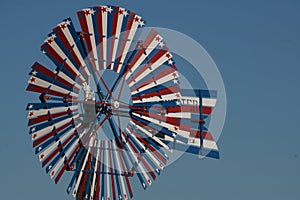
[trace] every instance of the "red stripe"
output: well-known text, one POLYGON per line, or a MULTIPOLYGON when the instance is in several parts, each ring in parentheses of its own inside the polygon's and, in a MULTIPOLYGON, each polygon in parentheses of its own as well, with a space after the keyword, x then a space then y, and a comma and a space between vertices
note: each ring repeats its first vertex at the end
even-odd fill
MULTIPOLYGON (((143 55, 145 50, 149 48, 149 46, 151 43, 155 38, 158 34, 154 29, 152 29, 143 43, 143 47, 145 48, 139 50, 137 54, 135 56, 132 62, 131 61, 131 66, 134 66, 139 58, 140 58, 142 54, 143 55)), ((129 84, 141 74, 148 68, 151 66, 148 64, 146 64, 143 68, 139 70, 137 74, 133 75, 135 76, 129 80, 128 83, 129 84)))
MULTIPOLYGON (((121 159, 121 162, 124 173, 127 186, 127 188, 129 192, 130 198, 133 198, 133 194, 129 179, 127 175, 127 170, 124 163, 123 157, 120 151, 118 151, 120 159, 121 159)), ((125 198, 126 200, 126 195, 125 198)))
MULTIPOLYGON (((77 11, 78 19, 79 19, 82 30, 83 35, 83 39, 86 43, 88 50, 89 57, 93 59, 94 57, 95 59, 95 55, 94 55, 91 41, 91 37, 89 32, 86 17, 84 11, 79 11, 78 13, 77 11), (83 13, 83 17, 81 16, 83 13)), ((98 62, 99 61, 91 60, 90 61, 90 62, 95 70, 96 68, 96 62, 98 62)), ((95 32, 94 33, 95 35, 95 32)))
POLYGON ((57 184, 60 180, 66 169, 68 165, 71 161, 77 152, 80 146, 80 145, 79 143, 73 152, 68 159, 67 162, 65 162, 63 166, 59 172, 55 179, 55 183, 57 184))
POLYGON ((57 38, 59 38, 62 42, 63 43, 65 48, 69 51, 73 50, 72 49, 72 47, 69 43, 60 26, 58 26, 54 28, 53 31, 54 32, 56 33, 57 38))
MULTIPOLYGON (((151 65, 153 64, 158 60, 164 55, 165 55, 166 51, 162 49, 161 49, 150 59, 149 64, 151 65)), ((130 69, 133 65, 135 64, 132 64, 136 62, 132 62, 131 64, 130 62, 130 69)), ((129 70, 125 73, 125 77, 129 71, 129 70)), ((139 50, 138 55, 139 55, 141 50, 139 50)), ((143 54, 143 51, 142 52, 143 54)))
MULTIPOLYGON (((123 35, 124 35, 124 39, 123 39, 121 48, 118 56, 118 61, 116 62, 120 63, 121 61, 122 56, 124 52, 124 50, 126 45, 130 30, 132 26, 134 19, 135 14, 134 13, 130 13, 130 14, 132 17, 127 16, 130 18, 128 18, 125 30, 126 30, 123 35)), ((123 63, 122 66, 125 67, 127 66, 123 63)), ((121 65, 117 65, 119 66, 116 68, 116 72, 118 69, 118 67, 121 65)))
MULTIPOLYGON (((144 48, 144 49, 140 49, 133 59, 133 61, 131 63, 132 66, 135 65, 138 60, 141 56, 142 55, 143 55, 145 50, 146 48, 147 49, 153 40, 157 35, 158 34, 155 30, 154 34, 155 32, 155 35, 151 35, 153 34, 150 32, 147 37, 143 44, 144 48)), ((153 28, 152 31, 154 31, 153 28)))
MULTIPOLYGON (((148 146, 151 151, 154 152, 154 153, 157 157, 159 159, 164 163, 165 166, 167 162, 167 161, 158 151, 149 144, 146 141, 146 144, 150 145, 148 146)), ((147 129, 151 131, 155 131, 156 130, 152 128, 141 122, 136 121, 138 120, 132 119, 133 122, 139 125, 145 129, 147 129)))
MULTIPOLYGON (((36 71, 41 73, 51 78, 54 78, 55 77, 55 73, 51 71, 39 63, 37 62, 35 62, 32 66, 31 68, 34 70, 36 70, 36 71)), ((71 83, 70 86, 72 86, 71 83)))
POLYGON ((197 123, 200 124, 201 123, 202 124, 206 122, 202 119, 191 119, 192 124, 193 123, 197 123))
POLYGON ((167 123, 171 124, 175 126, 179 126, 181 121, 181 119, 180 118, 170 117, 166 117, 162 115, 153 113, 151 113, 144 111, 133 111, 136 113, 144 116, 153 118, 167 123))
POLYGON ((138 51, 133 58, 131 62, 130 61, 131 67, 129 68, 132 68, 136 63, 140 57, 144 54, 144 50, 143 49, 139 49, 138 51))
MULTIPOLYGON (((149 79, 137 85, 135 88, 131 89, 132 92, 137 90, 155 81, 156 80, 158 80, 166 76, 175 72, 175 70, 173 68, 169 67, 168 68, 157 74, 153 77, 152 77, 149 79)), ((134 77, 134 79, 138 78, 138 76, 144 72, 147 68, 149 68, 148 64, 147 66, 146 64, 134 77)))
POLYGON ((101 164, 102 160, 102 149, 103 145, 101 141, 100 146, 100 150, 99 154, 100 158, 98 161, 98 168, 97 179, 96 192, 94 200, 95 199, 99 199, 100 193, 100 188, 101 180, 100 182, 101 177, 101 173, 99 172, 101 172, 102 162, 101 164))
POLYGON ((138 159, 141 160, 147 170, 153 178, 155 181, 156 177, 153 172, 147 164, 144 159, 142 155, 137 149, 134 145, 131 140, 128 140, 128 141, 130 145, 138 156, 138 159))
POLYGON ((176 93, 180 92, 180 88, 179 85, 174 85, 176 86, 172 86, 168 88, 161 89, 161 90, 148 93, 143 94, 140 96, 133 97, 132 100, 138 100, 146 98, 150 98, 151 97, 164 95, 176 93))
MULTIPOLYGON (((40 144, 42 143, 51 137, 55 135, 55 133, 59 132, 72 124, 74 124, 73 119, 71 119, 70 122, 69 122, 58 128, 50 132, 42 137, 37 139, 38 140, 34 140, 33 145, 33 147, 35 147, 40 144)), ((79 118, 77 118, 74 120, 75 122, 79 120, 79 118)))
MULTIPOLYGON (((90 172, 83 172, 83 174, 84 174, 82 179, 80 180, 81 184, 81 186, 78 193, 77 194, 77 198, 78 196, 80 200, 82 196, 82 200, 83 199, 85 194, 83 193, 85 188, 88 183, 87 182, 87 177, 90 172)), ((90 170, 92 156, 93 154, 94 148, 92 148, 92 153, 89 153, 89 157, 87 163, 86 167, 85 165, 85 169, 86 171, 90 170)))
POLYGON ((134 135, 138 138, 138 140, 141 142, 156 155, 159 160, 161 160, 166 166, 167 161, 166 160, 163 156, 159 154, 157 150, 152 147, 148 142, 135 131, 133 131, 131 132, 135 134, 134 135))
POLYGON ((149 63, 152 64, 154 63, 166 54, 166 51, 162 49, 161 49, 150 59, 149 63))
MULTIPOLYGON (((200 138, 200 130, 191 130, 190 133, 190 137, 199 138, 200 138)), ((205 139, 214 141, 214 139, 210 132, 208 132, 204 131, 203 134, 203 138, 205 139)))
MULTIPOLYGON (((131 30, 132 25, 134 21, 134 19, 136 15, 135 13, 130 12, 129 15, 131 16, 127 16, 130 18, 128 18, 126 26, 126 30, 129 31, 131 30)), ((128 38, 128 37, 126 37, 127 40, 128 38)), ((128 35, 127 36, 129 35, 129 32, 128 33, 128 35)))
POLYGON ((49 120, 57 118, 62 116, 72 114, 70 113, 76 112, 79 110, 77 109, 73 110, 68 110, 63 112, 52 114, 48 114, 36 117, 36 118, 29 119, 28 124, 28 126, 32 126, 32 125, 36 124, 49 120))
MULTIPOLYGON (((68 64, 65 63, 65 62, 60 56, 48 43, 44 43, 41 48, 43 49, 56 60, 59 64, 59 65, 63 65, 63 66, 73 77, 77 77, 77 75, 68 64)), ((82 79, 81 81, 83 82, 82 79)), ((71 76, 70 78, 72 78, 71 76)))
MULTIPOLYGON (((188 112, 196 114, 199 114, 200 113, 199 108, 199 106, 185 105, 181 106, 177 106, 175 107, 173 106, 168 106, 164 108, 166 108, 168 112, 172 113, 183 112, 188 112)), ((202 107, 202 114, 208 115, 212 113, 213 109, 212 107, 202 107)))
POLYGON ((175 107, 171 106, 167 106, 166 108, 169 113, 173 113, 182 112, 194 113, 199 114, 199 106, 193 106, 185 105, 183 106, 177 106, 175 107))
POLYGON ((77 131, 73 131, 75 132, 70 136, 69 137, 65 142, 58 146, 56 150, 51 153, 42 163, 42 167, 44 167, 57 153, 62 150, 62 149, 77 133, 77 131))
POLYGON ((148 35, 144 42, 144 47, 147 48, 148 48, 152 41, 157 37, 158 33, 155 29, 151 29, 151 30, 148 35))
MULTIPOLYGON (((75 63, 72 64, 76 64, 80 69, 81 65, 81 64, 78 57, 73 50, 73 48, 68 41, 61 27, 59 26, 55 28, 52 31, 57 33, 57 37, 62 41, 64 45, 68 50, 70 52, 69 56, 73 58, 75 62, 75 63)), ((88 76, 85 72, 84 72, 84 74, 83 74, 85 78, 86 80, 88 76)), ((75 39, 74 40, 75 42, 75 39)))
POLYGON ((61 97, 66 98, 73 98, 68 94, 66 94, 51 90, 52 89, 45 88, 38 86, 30 84, 29 84, 26 90, 28 91, 35 92, 43 94, 48 94, 61 97))
MULTIPOLYGON (((114 178, 112 164, 113 166, 112 161, 112 151, 109 152, 110 164, 111 179, 111 183, 113 195, 113 199, 116 200, 116 193, 115 186, 115 182, 114 178)), ((108 148, 111 149, 113 148, 110 146, 110 141, 108 141, 108 148)))
POLYGON ((69 87, 73 87, 73 85, 71 83, 60 77, 56 74, 45 67, 39 63, 36 62, 32 67, 32 69, 36 70, 36 71, 49 77, 49 78, 53 78, 54 80, 54 78, 59 82, 69 87))
POLYGON ((90 34, 89 32, 87 23, 86 18, 84 11, 80 11, 76 13, 78 14, 77 15, 80 23, 81 29, 82 27, 83 38, 87 45, 88 51, 89 54, 92 50, 92 47, 90 38, 89 34, 90 34))
POLYGON ((150 65, 149 64, 145 64, 132 78, 128 80, 128 84, 130 84, 138 77, 150 67, 150 65))
POLYGON ((143 111, 133 111, 136 113, 144 116, 149 117, 165 122, 169 124, 171 124, 175 126, 179 126, 181 130, 188 131, 190 131, 190 126, 185 124, 182 124, 181 122, 181 118, 169 117, 165 117, 165 116, 153 113, 151 113, 143 111))
POLYGON ((95 7, 96 11, 97 9, 96 16, 96 21, 98 22, 97 26, 98 30, 98 35, 99 43, 101 43, 97 46, 99 46, 100 57, 99 59, 100 69, 104 69, 104 62, 103 57, 104 59, 103 50, 103 36, 102 38, 103 33, 103 29, 102 25, 103 27, 102 20, 102 14, 101 7, 95 7))
POLYGON ((112 35, 110 39, 109 37, 110 43, 110 57, 109 62, 110 62, 108 67, 109 69, 112 68, 112 57, 114 46, 115 39, 114 38, 116 34, 116 31, 118 22, 118 18, 119 12, 118 14, 119 9, 120 8, 116 6, 115 5, 114 10, 118 10, 114 13, 112 23, 112 35))
POLYGON ((208 115, 212 113, 213 109, 213 107, 207 107, 203 106, 202 109, 202 114, 208 115))
POLYGON ((168 68, 159 73, 154 76, 155 79, 158 80, 162 78, 175 72, 177 70, 172 69, 174 68, 169 67, 168 68))
POLYGON ((190 130, 191 130, 189 125, 181 124, 180 124, 179 128, 184 131, 186 131, 190 132, 190 130))

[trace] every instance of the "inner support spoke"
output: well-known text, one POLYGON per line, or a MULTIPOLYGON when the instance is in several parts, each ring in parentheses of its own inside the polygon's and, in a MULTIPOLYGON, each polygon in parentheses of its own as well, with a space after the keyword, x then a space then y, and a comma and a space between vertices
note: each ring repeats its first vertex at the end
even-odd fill
POLYGON ((122 83, 118 97, 118 101, 120 101, 121 96, 125 83, 125 77, 122 81, 122 83))
POLYGON ((114 122, 113 118, 109 117, 109 119, 108 117, 109 123, 115 138, 116 138, 117 143, 120 148, 123 148, 123 146, 121 142, 119 137, 118 136, 116 128, 114 122))
POLYGON ((106 116, 95 128, 92 133, 90 137, 91 138, 96 134, 99 128, 103 125, 105 121, 111 117, 112 111, 110 111, 110 112, 106 114, 106 116))
MULTIPOLYGON (((111 90, 111 94, 108 94, 105 99, 106 102, 111 96, 112 98, 112 94, 115 90, 122 77, 120 74, 117 79, 114 83, 114 84, 111 89, 110 92, 111 90)), ((119 96, 118 99, 119 101, 119 96)), ((124 79, 123 80, 124 82, 124 79)))
MULTIPOLYGON (((99 71, 97 71, 97 73, 101 81, 106 89, 108 93, 107 97, 109 94, 113 100, 114 100, 111 90, 110 90, 102 77, 99 71)), ((103 97, 102 100, 100 101, 103 101, 103 97)))

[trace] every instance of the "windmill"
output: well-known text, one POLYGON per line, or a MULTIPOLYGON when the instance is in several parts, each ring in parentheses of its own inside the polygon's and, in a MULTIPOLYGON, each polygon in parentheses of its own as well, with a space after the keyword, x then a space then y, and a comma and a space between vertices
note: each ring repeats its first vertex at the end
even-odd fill
POLYGON ((54 71, 37 62, 32 65, 28 84, 27 91, 38 93, 39 102, 27 104, 30 132, 35 152, 52 180, 57 184, 65 173, 71 174, 71 179, 66 191, 78 199, 124 199, 133 198, 131 183, 136 178, 144 189, 151 185, 167 164, 169 158, 173 151, 177 150, 214 158, 219 158, 217 145, 205 125, 206 118, 210 115, 216 103, 217 91, 181 89, 179 80, 180 74, 170 51, 166 45, 163 38, 156 30, 152 29, 146 33, 142 32, 145 22, 139 15, 118 6, 99 6, 82 10, 76 13, 82 30, 76 30, 71 18, 64 20, 54 28, 42 45, 41 50, 55 65, 54 71))

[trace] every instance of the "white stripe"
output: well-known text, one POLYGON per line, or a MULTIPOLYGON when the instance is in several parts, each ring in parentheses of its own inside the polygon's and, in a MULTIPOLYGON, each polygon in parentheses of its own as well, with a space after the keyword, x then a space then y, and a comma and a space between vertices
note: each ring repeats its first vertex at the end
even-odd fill
POLYGON ((131 124, 141 131, 146 135, 151 138, 159 144, 164 148, 170 152, 172 152, 172 149, 169 147, 158 138, 147 130, 139 125, 131 121, 130 122, 131 124))
POLYGON ((208 98, 202 98, 202 105, 204 106, 211 107, 215 107, 217 100, 218 99, 208 98))
POLYGON ((160 126, 164 127, 171 131, 175 132, 180 135, 186 137, 190 135, 191 134, 187 131, 181 130, 180 127, 179 127, 172 124, 167 123, 163 121, 161 121, 157 119, 148 117, 143 115, 141 117, 139 114, 135 113, 132 114, 135 115, 135 116, 143 119, 153 123, 160 126), (175 130, 175 129, 176 126, 176 129, 179 129, 177 130, 175 130))
MULTIPOLYGON (((211 140, 204 139, 203 142, 203 148, 214 150, 216 150, 217 152, 218 148, 216 142, 211 140)), ((181 141, 177 140, 176 139, 176 143, 178 143, 192 146, 196 146, 200 148, 200 139, 198 138, 186 138, 188 139, 188 143, 187 144, 181 141)), ((169 137, 165 137, 165 139, 163 140, 174 142, 174 139, 169 137)))
POLYGON ((176 96, 178 94, 174 93, 172 94, 162 95, 161 98, 157 96, 152 97, 148 98, 144 98, 141 100, 134 100, 133 102, 134 104, 141 103, 152 102, 167 101, 179 99, 181 98, 176 96))
MULTIPOLYGON (((104 64, 103 68, 106 69, 107 67, 107 20, 108 22, 107 17, 107 12, 101 12, 102 14, 102 35, 106 37, 103 37, 102 45, 103 47, 103 59, 102 57, 103 61, 103 66, 104 64)), ((103 8, 108 8, 107 6, 103 6, 103 8)))
MULTIPOLYGON (((80 88, 80 86, 68 76, 64 73, 61 71, 59 71, 58 74, 58 76, 65 80, 71 84, 75 86, 79 86, 77 87, 80 88)), ((55 75, 57 72, 58 71, 54 71, 55 75)))
POLYGON ((64 163, 65 159, 69 159, 68 158, 73 151, 75 150, 76 146, 85 133, 85 131, 81 134, 80 135, 80 136, 72 145, 67 151, 64 156, 64 157, 60 159, 60 160, 57 164, 51 171, 52 172, 49 172, 51 180, 54 177, 59 169, 59 167, 60 169, 63 163, 64 163))
POLYGON ((61 71, 57 72, 55 69, 53 72, 55 74, 57 74, 57 76, 63 79, 72 85, 73 85, 73 87, 81 88, 80 87, 80 85, 71 79, 71 78, 61 71))
POLYGON ((151 185, 152 184, 151 180, 145 170, 143 166, 141 166, 141 162, 139 162, 139 159, 138 161, 136 153, 132 150, 131 146, 127 143, 126 142, 126 146, 127 146, 129 150, 132 155, 131 157, 133 158, 136 163, 139 170, 138 169, 137 173, 141 173, 147 181, 151 182, 147 184, 151 185))
MULTIPOLYGON (((149 55, 150 55, 152 51, 156 48, 159 43, 156 39, 157 35, 156 37, 154 37, 152 41, 150 43, 148 47, 144 47, 146 48, 145 51, 146 55, 143 53, 132 68, 131 69, 132 72, 134 72, 140 65, 148 56, 149 55)), ((141 75, 145 74, 145 72, 142 74, 141 75)), ((149 70, 150 72, 152 71, 150 70, 149 70)), ((126 77, 127 79, 127 76, 126 77)))
POLYGON ((218 148, 216 142, 214 141, 204 139, 203 144, 204 148, 213 149, 214 150, 218 150, 218 148))
POLYGON ((74 97, 77 98, 78 96, 79 95, 75 93, 71 91, 70 91, 58 86, 51 83, 47 81, 45 81, 39 78, 33 76, 32 75, 28 81, 28 83, 34 85, 39 86, 45 88, 49 88, 51 90, 65 94, 69 94, 74 97), (31 79, 34 78, 35 80, 36 81, 32 82, 29 80, 31 79))
POLYGON ((149 55, 153 50, 157 48, 157 47, 160 42, 155 39, 158 37, 160 37, 162 41, 163 38, 158 34, 156 34, 153 38, 153 39, 148 46, 146 50, 146 54, 149 55))
MULTIPOLYGON (((218 148, 216 142, 211 140, 204 139, 203 142, 203 147, 207 149, 218 150, 218 148)), ((197 146, 201 147, 200 146, 200 138, 189 138, 188 145, 197 146)))
MULTIPOLYGON (((74 39, 71 34, 69 28, 65 29, 62 29, 63 34, 64 34, 67 39, 69 44, 72 46, 73 46, 73 50, 75 54, 79 60, 81 64, 80 68, 81 67, 82 68, 85 64, 84 60, 78 48, 76 43, 75 43, 74 39)), ((86 67, 84 70, 87 74, 89 77, 90 75, 90 74, 86 67)))
MULTIPOLYGON (((78 193, 78 188, 82 178, 83 172, 84 169, 87 163, 89 155, 90 155, 91 148, 92 147, 89 147, 88 151, 85 157, 82 167, 81 167, 79 175, 74 188, 73 191, 73 197, 76 197, 77 191, 78 193)), ((90 146, 91 146, 92 144, 92 140, 90 140, 90 146)))
MULTIPOLYGON (((143 53, 138 59, 134 65, 132 67, 130 71, 131 74, 135 72, 135 71, 140 65, 147 57, 148 56, 143 53)), ((128 73, 125 78, 126 78, 127 81, 128 75, 129 73, 128 73)))
MULTIPOLYGON (((148 56, 155 48, 159 43, 155 40, 155 36, 151 42, 148 47, 144 47, 146 48, 145 53, 146 51, 146 55, 144 54, 141 55, 141 56, 134 65, 131 69, 132 72, 134 72, 140 65, 148 56)), ((128 73, 125 78, 127 81, 128 77, 129 73, 128 73)))
POLYGON ((78 127, 72 129, 65 134, 64 134, 62 138, 61 138, 56 142, 51 145, 52 146, 47 147, 47 149, 43 149, 45 150, 40 154, 39 159, 41 161, 43 160, 51 153, 57 148, 58 148, 59 143, 63 143, 69 136, 73 134, 76 129, 77 128, 81 125, 76 126, 78 127))
POLYGON ((64 162, 66 157, 68 157, 75 148, 75 147, 77 144, 77 142, 74 142, 70 148, 69 150, 68 148, 68 150, 63 158, 61 158, 54 168, 49 172, 50 178, 53 179, 53 178, 56 174, 57 172, 64 162))
MULTIPOLYGON (((123 63, 126 57, 126 55, 127 55, 133 39, 138 27, 138 22, 133 22, 132 27, 127 31, 129 32, 128 35, 127 41, 123 41, 126 42, 125 45, 124 50, 121 56, 120 62, 123 63)), ((121 71, 122 65, 124 68, 123 64, 119 64, 118 74, 121 71)), ((126 31, 122 33, 123 35, 128 32, 126 31)))
MULTIPOLYGON (((74 120, 80 116, 78 114, 74 116, 66 119, 62 121, 58 122, 55 124, 51 126, 49 126, 36 132, 32 134, 32 140, 35 140, 43 136, 52 131, 55 126, 56 130, 58 128, 73 120, 74 120), (34 135, 36 135, 35 137, 34 139, 34 135)), ((35 127, 31 127, 31 129, 33 128, 35 127)))
POLYGON ((191 113, 187 112, 176 112, 174 113, 169 113, 164 115, 167 117, 179 118, 190 119, 191 117, 191 113))
MULTIPOLYGON (((121 175, 118 176, 118 177, 121 184, 122 193, 125 199, 125 196, 127 196, 127 193, 125 187, 125 183, 124 185, 125 180, 124 180, 125 178, 121 175)), ((121 174, 125 172, 122 172, 122 171, 119 159, 118 151, 116 150, 117 151, 113 151, 115 155, 116 161, 117 171, 121 174)), ((117 149, 117 148, 114 142, 113 143, 113 148, 116 149, 117 149)))
MULTIPOLYGON (((171 58, 172 58, 172 55, 168 52, 167 52, 159 58, 156 62, 152 63, 151 64, 152 71, 156 70, 158 68, 166 62, 171 58), (171 57, 169 58, 166 57, 167 54, 170 54, 171 57)), ((130 75, 134 74, 132 72, 134 71, 127 73, 126 77, 124 78, 127 80, 129 79, 130 75)))
MULTIPOLYGON (((202 98, 202 106, 209 107, 215 107, 217 100, 218 99, 212 98, 202 98)), ((192 103, 196 102, 197 102, 197 105, 199 105, 199 97, 191 96, 192 97, 186 96, 182 96, 183 99, 189 99, 192 104, 191 105, 195 105, 192 103)), ((183 104, 185 105, 189 105, 191 104, 185 103, 187 104, 183 104)), ((185 101, 181 101, 182 103, 185 101)))
POLYGON ((85 80, 81 75, 77 69, 65 54, 60 48, 54 40, 51 44, 49 44, 53 49, 61 58, 61 59, 65 60, 65 63, 75 72, 77 76, 76 78, 78 78, 82 80, 84 82, 85 80))
MULTIPOLYGON (((111 50, 112 52, 112 62, 114 62, 116 58, 116 54, 118 49, 118 46, 120 35, 121 30, 123 21, 123 15, 119 14, 118 13, 118 17, 116 27, 116 32, 114 41, 113 50, 111 50)), ((113 65, 113 63, 111 66, 112 69, 113 65)))
POLYGON ((107 195, 107 199, 110 199, 110 182, 109 177, 110 179, 108 172, 109 172, 109 168, 110 164, 108 158, 109 160, 109 151, 108 153, 109 149, 108 151, 109 147, 108 142, 107 140, 105 143, 106 144, 105 147, 106 147, 105 149, 106 165, 105 163, 106 167, 106 183, 107 195))
POLYGON ((126 66, 123 66, 123 63, 125 59, 127 54, 128 54, 129 49, 132 42, 133 41, 129 40, 127 41, 123 41, 121 42, 125 42, 125 46, 123 51, 120 57, 121 57, 119 66, 118 67, 118 71, 116 72, 121 73, 119 72, 123 69, 121 68, 126 66))
POLYGON ((100 151, 100 141, 98 141, 97 146, 97 154, 96 156, 94 170, 93 176, 90 192, 90 199, 93 200, 94 198, 95 183, 96 181, 98 169, 98 162, 99 162, 101 161, 97 159, 99 159, 100 151))
POLYGON ((128 128, 126 128, 127 132, 130 133, 131 137, 138 143, 140 148, 141 148, 145 151, 146 155, 148 155, 151 160, 155 163, 158 168, 163 169, 163 164, 158 161, 153 155, 152 152, 151 152, 147 149, 145 147, 137 138, 137 137, 128 130, 128 128))
MULTIPOLYGON (((88 32, 88 34, 92 34, 89 36, 91 43, 92 47, 92 51, 95 61, 94 63, 96 64, 96 68, 99 72, 100 71, 99 64, 98 56, 96 48, 96 43, 95 38, 96 38, 94 29, 93 24, 92 18, 92 14, 89 15, 85 17, 87 22, 88 32)), ((91 9, 87 9, 85 10, 89 10, 91 9)), ((88 52, 89 54, 92 52, 88 52)))
POLYGON ((76 104, 76 106, 64 107, 60 107, 48 109, 31 110, 28 113, 27 118, 33 118, 38 116, 47 115, 49 111, 50 115, 57 113, 59 113, 67 111, 69 108, 72 112, 73 111, 79 108, 78 107, 76 104))
MULTIPOLYGON (((161 85, 165 83, 174 79, 173 73, 171 74, 169 74, 159 79, 154 82, 154 81, 149 84, 144 86, 139 89, 139 91, 133 91, 131 94, 133 95, 141 92, 154 87, 160 85, 161 85)), ((129 87, 131 87, 136 84, 141 80, 138 80, 136 79, 134 83, 134 81, 129 84, 129 87)), ((148 68, 143 74, 145 75, 142 78, 152 72, 151 71, 150 69, 148 72, 148 68)), ((177 75, 177 72, 176 73, 177 75)), ((177 76, 178 78, 178 75, 177 76)))

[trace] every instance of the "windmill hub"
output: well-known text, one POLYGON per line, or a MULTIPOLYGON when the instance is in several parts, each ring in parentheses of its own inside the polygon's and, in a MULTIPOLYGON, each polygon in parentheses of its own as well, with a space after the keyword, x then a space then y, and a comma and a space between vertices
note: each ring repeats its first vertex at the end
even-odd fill
POLYGON ((114 101, 114 104, 113 105, 115 109, 118 109, 120 105, 118 101, 114 101))
POLYGON ((108 108, 107 104, 105 104, 101 106, 101 108, 100 112, 105 115, 108 113, 108 108))

